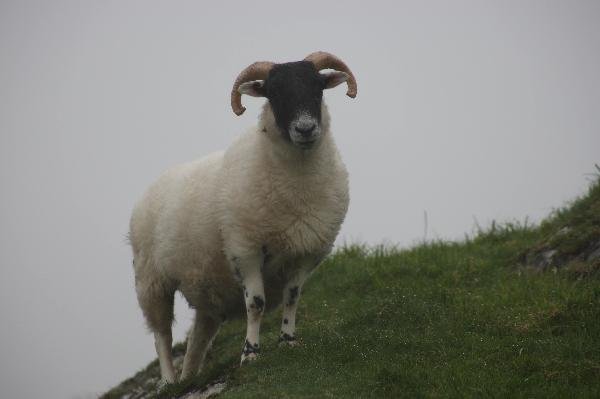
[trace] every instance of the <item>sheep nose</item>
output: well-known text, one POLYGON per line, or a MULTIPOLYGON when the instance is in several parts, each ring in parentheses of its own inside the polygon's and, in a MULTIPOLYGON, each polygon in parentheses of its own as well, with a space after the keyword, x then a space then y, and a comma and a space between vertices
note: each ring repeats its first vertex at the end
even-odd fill
POLYGON ((308 122, 301 122, 297 124, 296 123, 295 130, 298 132, 304 137, 310 137, 313 131, 314 131, 316 127, 316 123, 306 121, 308 122))

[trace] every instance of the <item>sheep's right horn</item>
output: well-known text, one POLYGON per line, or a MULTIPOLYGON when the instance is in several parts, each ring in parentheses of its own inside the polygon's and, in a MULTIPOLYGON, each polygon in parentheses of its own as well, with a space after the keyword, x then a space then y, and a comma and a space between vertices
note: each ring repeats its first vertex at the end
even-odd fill
POLYGON ((341 59, 330 53, 322 51, 317 51, 307 56, 303 61, 309 61, 313 63, 318 71, 325 69, 334 69, 348 74, 349 78, 347 82, 348 89, 346 95, 352 98, 355 98, 357 94, 357 82, 352 72, 346 64, 341 59))
POLYGON ((239 115, 243 114, 246 109, 241 102, 241 94, 238 90, 241 84, 255 80, 265 80, 274 64, 273 62, 262 61, 260 62, 256 62, 247 67, 239 74, 234 83, 231 93, 231 106, 235 114, 239 116, 239 115))

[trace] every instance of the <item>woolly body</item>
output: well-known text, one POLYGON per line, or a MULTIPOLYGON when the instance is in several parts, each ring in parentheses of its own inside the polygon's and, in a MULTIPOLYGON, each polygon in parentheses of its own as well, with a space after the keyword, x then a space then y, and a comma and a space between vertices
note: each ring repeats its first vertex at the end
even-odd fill
POLYGON ((201 159, 169 169, 154 183, 135 207, 131 219, 130 236, 134 254, 134 266, 138 299, 152 331, 170 330, 172 313, 158 309, 172 307, 172 292, 179 290, 191 306, 201 312, 204 318, 223 320, 245 315, 244 297, 236 259, 262 253, 262 274, 267 311, 281 304, 285 285, 298 273, 299 268, 309 262, 308 273, 330 251, 346 213, 348 205, 348 176, 329 130, 329 116, 324 102, 322 106, 322 138, 314 149, 304 150, 290 145, 278 131, 270 105, 266 102, 258 125, 236 140, 226 152, 215 153, 201 159))

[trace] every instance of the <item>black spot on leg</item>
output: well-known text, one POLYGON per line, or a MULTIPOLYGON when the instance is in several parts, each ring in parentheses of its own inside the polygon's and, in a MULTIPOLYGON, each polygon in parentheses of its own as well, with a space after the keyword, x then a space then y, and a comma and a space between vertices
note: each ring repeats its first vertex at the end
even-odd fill
POLYGON ((283 322, 284 324, 288 324, 288 319, 286 318, 284 318, 283 322))
POLYGON ((296 341, 296 338, 292 335, 286 333, 282 331, 281 331, 278 342, 292 342, 296 341))
POLYGON ((298 297, 299 291, 299 287, 297 286, 295 286, 289 289, 289 300, 287 304, 289 306, 291 306, 295 304, 298 297))
POLYGON ((258 343, 254 344, 251 344, 246 338, 244 346, 243 351, 242 350, 243 355, 247 356, 250 354, 254 353, 258 354, 259 352, 259 345, 258 343))
POLYGON ((263 312, 265 303, 263 298, 260 296, 254 296, 253 299, 253 304, 257 311, 262 313, 263 312))

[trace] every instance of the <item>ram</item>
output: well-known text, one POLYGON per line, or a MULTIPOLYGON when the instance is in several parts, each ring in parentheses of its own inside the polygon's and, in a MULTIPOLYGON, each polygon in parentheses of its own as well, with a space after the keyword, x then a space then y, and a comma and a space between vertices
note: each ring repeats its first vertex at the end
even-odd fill
POLYGON ((246 110, 241 103, 241 94, 267 98, 257 125, 239 138, 225 151, 167 170, 148 190, 134 208, 130 224, 130 231, 137 297, 149 328, 153 332, 163 381, 175 382, 175 372, 171 355, 174 294, 179 290, 195 312, 195 319, 189 332, 181 379, 199 372, 207 350, 224 320, 247 315, 247 331, 240 362, 255 359, 259 351, 259 330, 263 312, 284 304, 280 340, 284 344, 294 345, 296 310, 302 286, 309 275, 330 251, 346 214, 349 200, 347 171, 340 157, 329 128, 330 118, 322 97, 323 90, 348 82, 347 96, 355 97, 357 90, 355 78, 346 64, 334 55, 316 51, 302 61, 285 63, 257 62, 244 69, 235 81, 231 94, 231 106, 238 116, 246 110))

